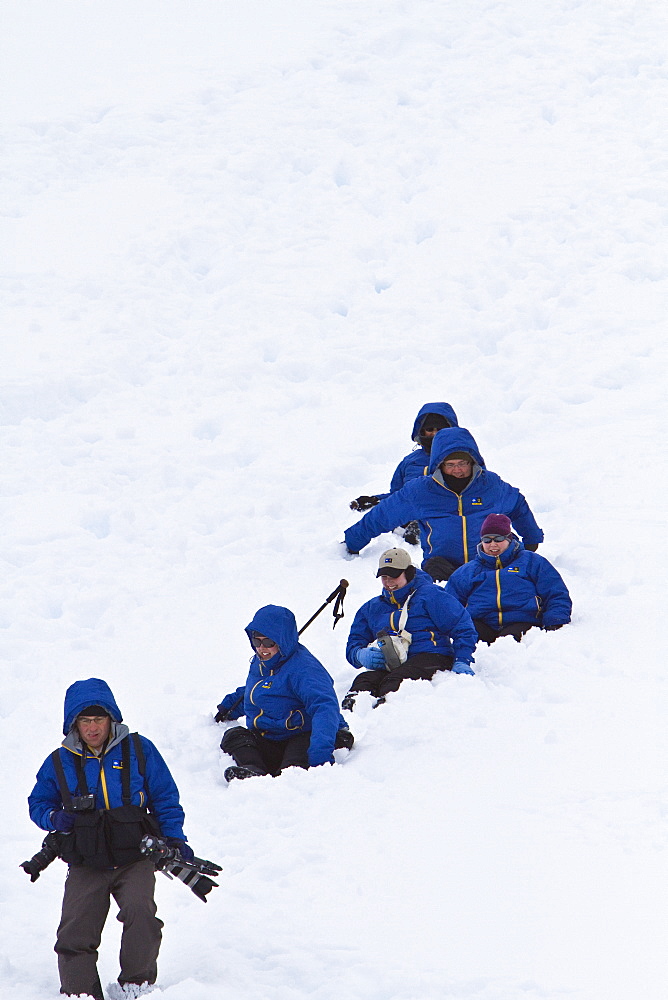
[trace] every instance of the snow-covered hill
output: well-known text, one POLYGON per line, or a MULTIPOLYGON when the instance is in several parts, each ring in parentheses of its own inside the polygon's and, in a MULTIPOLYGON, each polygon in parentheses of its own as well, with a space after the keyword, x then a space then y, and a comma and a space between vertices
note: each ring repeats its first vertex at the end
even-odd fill
MULTIPOLYGON (((195 852, 224 864, 223 881, 205 907, 180 885, 159 878, 159 907, 166 924, 157 995, 174 1000, 342 1000, 661 1000, 666 988, 665 670, 661 653, 664 576, 659 557, 664 515, 665 271, 665 7, 656 0, 406 2, 182 0, 104 3, 5 0, 0 67, 4 109, 1 448, 2 463, 1 792, 7 818, 1 872, 0 996, 39 1000, 58 995, 54 939, 64 876, 58 862, 33 886, 16 866, 41 843, 24 805, 38 766, 60 740, 63 693, 72 680, 96 675, 108 680, 130 725, 156 741, 178 780, 195 852), (354 609, 375 593, 377 556, 395 536, 378 538, 354 562, 341 561, 339 543, 356 495, 386 489, 421 404, 449 400, 493 469, 525 493, 547 537, 541 550, 565 576, 575 603, 572 627, 478 649, 475 677, 443 675, 430 684, 405 684, 380 711, 361 704, 350 720, 358 744, 336 767, 225 785, 212 713, 221 696, 244 680, 249 653, 243 627, 263 603, 287 604, 303 624, 344 575, 350 582, 345 619, 334 632, 324 615, 303 636, 345 693, 352 675, 342 652, 354 609)), ((109 919, 100 960, 103 983, 115 979, 119 928, 109 919)))

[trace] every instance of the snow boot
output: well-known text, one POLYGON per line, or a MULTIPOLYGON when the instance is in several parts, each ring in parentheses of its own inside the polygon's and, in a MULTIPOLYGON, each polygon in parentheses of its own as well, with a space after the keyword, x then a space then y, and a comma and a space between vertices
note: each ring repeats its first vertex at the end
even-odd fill
POLYGON ((227 768, 224 772, 224 777, 228 783, 233 779, 244 779, 256 776, 266 776, 265 772, 249 765, 235 765, 227 768))
POLYGON ((110 984, 107 988, 109 1000, 135 1000, 146 995, 154 990, 156 986, 147 982, 140 984, 127 982, 123 983, 116 982, 110 984))
POLYGON ((353 711, 354 709, 355 702, 358 692, 354 691, 349 691, 344 697, 341 704, 342 710, 353 711))

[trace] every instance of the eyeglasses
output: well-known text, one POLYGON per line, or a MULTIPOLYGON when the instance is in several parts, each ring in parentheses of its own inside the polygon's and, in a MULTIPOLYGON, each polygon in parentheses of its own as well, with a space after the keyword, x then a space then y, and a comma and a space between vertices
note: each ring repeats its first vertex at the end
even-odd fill
POLYGON ((488 544, 492 542, 496 542, 499 543, 504 541, 509 540, 509 536, 505 535, 493 534, 486 534, 481 537, 481 543, 488 544))
POLYGON ((462 469, 467 468, 471 466, 471 461, 467 460, 463 460, 459 461, 448 461, 443 463, 443 468, 447 470, 462 469))
POLYGON ((274 640, 254 634, 251 638, 252 643, 255 648, 272 648, 278 645, 274 640))
POLYGON ((80 717, 77 719, 77 723, 85 727, 98 726, 102 725, 109 717, 107 716, 103 716, 101 717, 80 717))

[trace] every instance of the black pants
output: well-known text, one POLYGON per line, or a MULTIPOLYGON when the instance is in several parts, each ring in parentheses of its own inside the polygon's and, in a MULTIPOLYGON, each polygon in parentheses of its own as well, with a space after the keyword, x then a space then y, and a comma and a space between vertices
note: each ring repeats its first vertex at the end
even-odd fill
POLYGON ((404 664, 390 671, 381 669, 365 671, 355 677, 350 692, 368 691, 377 698, 383 697, 389 693, 397 690, 405 679, 418 679, 431 680, 436 672, 451 669, 455 658, 442 654, 424 652, 408 657, 404 664))
POLYGON ((497 638, 505 636, 513 636, 517 642, 521 641, 522 637, 527 631, 533 627, 535 623, 523 622, 512 623, 504 626, 496 630, 480 619, 474 619, 473 623, 476 628, 478 634, 479 640, 491 645, 497 638))
POLYGON ((155 871, 152 861, 142 860, 116 869, 100 870, 81 865, 70 867, 66 879, 61 918, 55 948, 57 954, 62 993, 69 995, 89 994, 99 1000, 104 1000, 97 969, 98 950, 112 895, 119 907, 118 919, 124 925, 121 939, 119 983, 154 983, 157 976, 157 958, 161 941, 162 921, 157 918, 154 899, 155 871))
MULTIPOLYGON (((272 740, 239 726, 226 731, 221 742, 221 749, 232 757, 238 765, 255 767, 267 775, 278 776, 283 769, 294 766, 308 769, 308 751, 310 743, 311 733, 302 733, 284 740, 272 740)), ((348 729, 340 729, 337 734, 334 749, 345 748, 350 749, 355 741, 348 729)))
POLYGON ((430 575, 435 582, 440 582, 448 580, 457 567, 454 563, 442 556, 433 556, 422 563, 422 569, 430 575))

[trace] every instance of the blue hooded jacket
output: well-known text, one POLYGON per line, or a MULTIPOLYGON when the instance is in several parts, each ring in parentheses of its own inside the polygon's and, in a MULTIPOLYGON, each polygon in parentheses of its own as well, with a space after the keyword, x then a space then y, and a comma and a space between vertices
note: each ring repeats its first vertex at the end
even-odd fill
POLYGON ((458 566, 474 558, 482 524, 489 513, 502 513, 508 516, 516 530, 528 544, 539 544, 544 537, 523 495, 493 472, 488 471, 474 439, 468 430, 457 427, 440 430, 433 438, 428 476, 413 480, 396 493, 390 495, 365 514, 363 518, 345 531, 345 541, 349 551, 358 552, 379 534, 393 530, 395 525, 418 519, 424 559, 440 555, 458 566), (449 489, 442 479, 439 466, 448 455, 457 451, 467 452, 474 460, 473 474, 470 482, 460 495, 449 489))
MULTIPOLYGON (((376 494, 381 499, 397 491, 413 479, 427 475, 430 462, 430 453, 423 448, 420 447, 412 451, 401 460, 392 477, 390 487, 390 494, 376 494)), ((458 426, 457 416, 450 404, 443 402, 426 403, 419 411, 415 419, 411 436, 413 441, 419 444, 419 434, 424 417, 428 414, 439 414, 447 420, 450 426, 458 426)))
POLYGON ((224 698, 218 708, 229 713, 227 718, 235 719, 245 714, 248 729, 272 740, 286 740, 297 734, 311 732, 308 759, 310 767, 334 761, 333 752, 338 729, 347 727, 341 716, 332 678, 321 663, 300 643, 294 614, 289 609, 279 606, 269 605, 259 609, 245 630, 250 642, 253 631, 275 640, 280 650, 272 657, 262 662, 256 653, 252 658, 246 684, 224 698))
POLYGON ((504 625, 519 622, 529 622, 547 627, 567 624, 571 619, 571 599, 564 581, 547 559, 536 553, 525 550, 520 541, 514 540, 499 557, 486 555, 479 544, 475 559, 454 571, 448 581, 445 590, 466 607, 472 619, 480 619, 492 628, 499 629, 504 625))
MULTIPOLYGON (((83 758, 88 792, 95 793, 95 809, 112 809, 122 805, 122 759, 121 742, 129 733, 109 686, 103 680, 91 678, 71 685, 65 694, 63 730, 66 736, 59 751, 68 787, 72 795, 79 794, 75 758, 83 758), (74 724, 81 711, 98 704, 108 712, 112 720, 110 738, 101 757, 93 756, 85 747, 74 724)), ((141 776, 132 739, 130 743, 130 791, 132 805, 145 806, 155 816, 163 836, 186 841, 183 831, 184 815, 176 785, 162 757, 152 742, 140 735, 145 758, 145 775, 141 776)), ((28 799, 31 819, 42 829, 51 831, 51 811, 62 809, 61 791, 50 755, 38 771, 36 784, 28 799)))
POLYGON ((374 641, 383 628, 390 634, 398 634, 400 614, 406 600, 410 597, 405 628, 413 636, 407 656, 428 652, 450 656, 471 664, 478 637, 469 614, 460 604, 434 583, 428 574, 418 569, 414 578, 405 586, 393 592, 383 588, 382 594, 371 599, 357 611, 349 635, 346 650, 347 660, 357 669, 356 653, 374 641))

